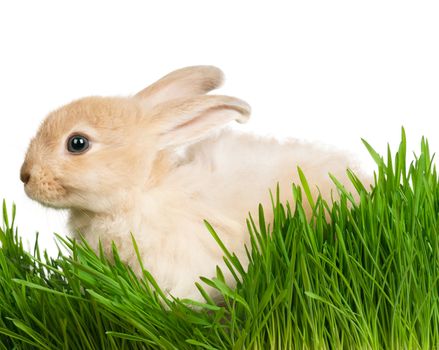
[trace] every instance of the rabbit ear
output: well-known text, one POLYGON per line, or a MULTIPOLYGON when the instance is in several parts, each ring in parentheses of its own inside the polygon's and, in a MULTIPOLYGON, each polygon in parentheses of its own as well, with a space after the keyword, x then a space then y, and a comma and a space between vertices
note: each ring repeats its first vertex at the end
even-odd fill
POLYGON ((159 105, 153 112, 151 124, 152 128, 159 136, 159 148, 162 149, 170 147, 176 147, 181 145, 198 141, 205 137, 211 131, 223 126, 229 122, 235 120, 240 123, 245 123, 249 118, 251 107, 245 102, 237 98, 226 96, 210 95, 194 97, 190 99, 178 100, 174 100, 164 104, 159 105))
POLYGON ((208 92, 220 86, 223 81, 223 73, 219 68, 212 66, 191 66, 174 71, 170 73, 151 85, 136 94, 135 97, 142 100, 142 104, 146 107, 151 107, 170 100, 206 94, 208 92))

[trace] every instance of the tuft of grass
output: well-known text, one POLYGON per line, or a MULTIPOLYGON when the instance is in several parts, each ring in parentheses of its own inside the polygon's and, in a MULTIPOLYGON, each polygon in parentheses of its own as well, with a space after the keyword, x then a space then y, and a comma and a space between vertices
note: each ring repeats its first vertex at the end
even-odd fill
POLYGON ((309 195, 309 186, 302 171, 298 169, 301 183, 292 187, 294 206, 279 201, 279 188, 272 198, 272 208, 259 208, 258 218, 249 217, 247 222, 251 243, 247 250, 249 265, 245 269, 237 257, 225 247, 212 227, 206 222, 206 227, 223 250, 225 260, 238 285, 233 289, 226 285, 222 271, 218 269, 215 279, 202 278, 204 283, 217 289, 225 299, 221 305, 215 304, 205 292, 201 282, 197 285, 206 299, 205 303, 167 298, 148 271, 144 270, 143 279, 139 279, 119 258, 115 246, 111 262, 102 254, 96 254, 85 241, 78 241, 57 237, 59 243, 72 253, 53 258, 40 251, 37 240, 33 253, 26 252, 14 225, 15 206, 10 215, 3 202, 3 223, 0 234, 0 349, 333 349, 337 348, 362 349, 430 349, 439 347, 439 189, 437 172, 426 140, 422 139, 420 153, 411 164, 407 164, 406 137, 402 129, 402 141, 394 156, 389 149, 386 160, 365 141, 365 145, 377 165, 374 184, 367 190, 353 172, 348 173, 357 193, 352 195, 334 178, 340 197, 329 204, 320 198, 310 203, 313 210, 311 221, 306 218, 302 203, 309 195), (274 221, 270 223, 265 220, 266 209, 274 211, 274 221))

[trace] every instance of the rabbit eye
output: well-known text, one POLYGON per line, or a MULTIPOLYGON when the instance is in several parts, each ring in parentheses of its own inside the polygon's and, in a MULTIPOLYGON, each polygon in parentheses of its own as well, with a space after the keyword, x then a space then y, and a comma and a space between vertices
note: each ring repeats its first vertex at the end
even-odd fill
POLYGON ((80 135, 74 135, 70 137, 69 138, 67 142, 67 150, 71 153, 76 154, 80 154, 85 152, 90 146, 89 140, 84 136, 80 135))

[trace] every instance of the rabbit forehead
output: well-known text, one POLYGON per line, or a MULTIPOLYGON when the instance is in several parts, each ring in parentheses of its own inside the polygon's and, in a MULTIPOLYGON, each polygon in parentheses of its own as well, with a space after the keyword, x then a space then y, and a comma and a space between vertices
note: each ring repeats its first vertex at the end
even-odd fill
POLYGON ((70 103, 53 112, 46 118, 41 127, 39 133, 41 137, 52 139, 62 136, 70 130, 74 130, 75 127, 87 127, 93 129, 99 129, 112 130, 118 129, 135 124, 139 117, 140 109, 134 101, 126 98, 87 97, 70 103))

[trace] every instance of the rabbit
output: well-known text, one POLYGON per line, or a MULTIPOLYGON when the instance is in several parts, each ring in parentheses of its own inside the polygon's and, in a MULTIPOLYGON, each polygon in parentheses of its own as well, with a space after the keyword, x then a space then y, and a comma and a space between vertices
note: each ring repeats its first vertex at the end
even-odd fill
MULTIPOLYGON (((27 196, 47 207, 69 210, 68 228, 74 238, 82 235, 94 249, 98 250, 100 241, 106 254, 111 255, 111 243, 115 243, 121 258, 141 277, 142 272, 132 245, 131 232, 135 237, 144 267, 153 275, 159 285, 168 295, 183 299, 204 300, 195 285, 200 276, 215 277, 217 265, 225 274, 226 282, 233 286, 234 280, 223 260, 223 252, 205 227, 204 219, 208 221, 216 231, 227 248, 239 257, 244 266, 248 263, 245 247, 249 242, 246 220, 249 212, 256 218, 259 202, 267 209, 271 208, 270 189, 281 188, 281 201, 286 201, 291 195, 291 184, 300 182, 296 166, 302 167, 315 197, 320 192, 324 199, 330 199, 335 187, 327 172, 333 173, 348 189, 353 189, 346 175, 346 169, 356 165, 351 156, 297 140, 279 141, 274 139, 236 131, 224 127, 233 120, 244 124, 249 118, 251 110, 247 103, 235 97, 206 94, 223 83, 223 72, 214 66, 191 66, 172 72, 133 96, 125 97, 87 97, 72 102, 49 114, 30 143, 20 174, 27 196)), ((208 292, 215 298, 217 292, 207 287, 208 292)), ((270 210, 266 210, 266 220, 271 221, 270 210)))

